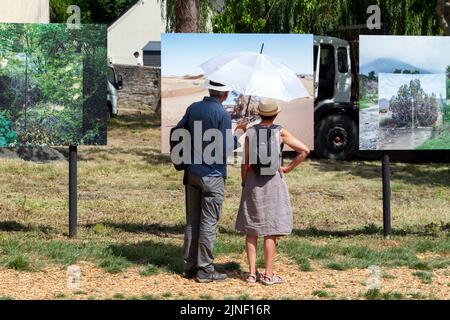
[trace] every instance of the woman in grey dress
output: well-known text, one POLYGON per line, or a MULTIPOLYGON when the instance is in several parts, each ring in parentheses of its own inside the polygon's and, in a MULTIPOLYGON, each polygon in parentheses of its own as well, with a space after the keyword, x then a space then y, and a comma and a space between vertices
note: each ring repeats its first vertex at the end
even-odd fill
POLYGON ((274 100, 266 99, 260 102, 257 110, 262 120, 260 124, 254 126, 248 129, 244 150, 245 154, 241 172, 243 189, 235 229, 246 234, 246 247, 249 270, 245 281, 252 283, 259 281, 267 285, 275 284, 284 282, 282 278, 274 274, 273 267, 275 255, 276 241, 279 236, 288 235, 292 232, 293 225, 290 198, 284 175, 290 172, 302 162, 308 155, 310 151, 306 145, 294 137, 286 129, 273 124, 281 108, 274 100), (264 237, 264 253, 265 271, 260 273, 256 270, 257 237, 264 237), (290 146, 298 155, 286 167, 281 164, 282 149, 284 144, 290 146))

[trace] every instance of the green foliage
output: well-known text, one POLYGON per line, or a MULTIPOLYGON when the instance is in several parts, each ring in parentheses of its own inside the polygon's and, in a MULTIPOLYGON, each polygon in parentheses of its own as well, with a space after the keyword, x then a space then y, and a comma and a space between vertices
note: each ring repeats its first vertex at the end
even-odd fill
POLYGON ((405 69, 403 70, 399 69, 395 69, 394 72, 396 74, 420 74, 420 71, 416 70, 409 70, 405 69))
POLYGON ((19 135, 20 141, 22 141, 25 146, 30 145, 28 146, 37 145, 47 145, 51 144, 52 138, 51 140, 50 132, 49 132, 43 128, 40 127, 32 124, 32 125, 27 126, 24 130, 21 131, 19 135))
POLYGON ((417 148, 419 150, 446 150, 450 149, 450 103, 446 102, 443 109, 443 117, 444 123, 443 127, 436 131, 431 139, 429 139, 417 148))
MULTIPOLYGON (((81 129, 83 116, 81 106, 75 109, 65 108, 56 109, 55 106, 48 104, 44 104, 35 107, 28 112, 28 126, 20 132, 20 139, 24 144, 33 145, 67 145, 75 141, 80 141, 82 137, 81 129)), ((19 124, 24 120, 20 118, 17 123, 19 124)))
POLYGON ((7 268, 24 271, 30 271, 32 270, 31 261, 27 256, 20 254, 9 258, 5 265, 7 268))
POLYGON ((448 131, 443 131, 438 137, 430 139, 426 141, 420 146, 416 149, 419 150, 446 150, 450 149, 450 132, 448 131))
POLYGON ((369 101, 367 100, 360 100, 358 106, 359 104, 359 110, 361 110, 366 109, 370 107, 369 105, 369 101))
POLYGON ((438 117, 439 108, 437 99, 435 95, 429 95, 425 93, 421 86, 419 78, 411 81, 409 85, 404 85, 398 90, 398 94, 390 100, 390 105, 389 107, 392 113, 392 119, 397 127, 406 127, 411 126, 414 117, 414 126, 429 127, 435 125, 438 117))
POLYGON ((376 103, 378 100, 378 79, 373 73, 371 77, 364 75, 360 75, 359 79, 360 83, 360 100, 362 100, 366 102, 367 103, 376 103))
POLYGON ((447 83, 447 99, 450 99, 450 66, 448 66, 447 71, 447 80, 446 85, 447 83))
POLYGON ((319 35, 343 36, 343 32, 338 29, 343 26, 358 25, 365 25, 369 16, 366 12, 368 5, 379 4, 386 34, 411 35, 433 35, 442 34, 442 30, 437 21, 435 12, 436 6, 435 1, 423 0, 408 0, 404 1, 390 0, 293 0, 289 1, 271 0, 225 0, 224 10, 213 18, 213 24, 214 32, 257 32, 280 33, 311 33, 319 35))
POLYGON ((17 142, 18 144, 18 137, 16 132, 12 130, 11 125, 11 121, 9 120, 0 112, 0 148, 8 147, 10 146, 14 146, 17 142))
POLYGON ((141 269, 139 273, 140 275, 145 276, 150 276, 157 275, 159 272, 160 274, 160 268, 152 264, 148 264, 141 268, 141 269))
POLYGON ((447 101, 444 106, 444 122, 448 124, 450 124, 450 99, 448 100, 447 101))
POLYGON ((108 228, 103 224, 96 224, 92 227, 92 232, 93 230, 94 234, 100 235, 104 235, 108 233, 108 228))
POLYGON ((314 260, 329 269, 341 271, 357 268, 366 268, 371 265, 376 265, 386 267, 399 267, 406 266, 412 269, 419 270, 429 270, 439 268, 445 268, 450 262, 449 258, 437 261, 433 264, 421 260, 417 257, 418 253, 431 252, 447 252, 450 244, 450 239, 444 238, 438 242, 432 239, 422 239, 416 242, 406 243, 401 246, 381 249, 375 249, 360 245, 333 245, 329 244, 321 245, 313 244, 308 241, 301 241, 289 239, 280 244, 279 251, 286 255, 295 262, 304 271, 309 271, 308 267, 309 263, 308 259, 314 260))
POLYGON ((66 9, 71 5, 76 5, 80 7, 81 11, 81 23, 95 23, 110 24, 122 13, 138 0, 50 0, 51 13, 50 20, 55 23, 65 23, 69 16, 66 9))
POLYGON ((312 292, 312 295, 320 298, 326 298, 330 297, 330 295, 327 291, 321 290, 316 290, 312 292))
MULTIPOLYGON (((390 0, 274 0, 225 0, 224 8, 219 12, 219 0, 200 0, 200 31, 205 33, 211 15, 214 32, 230 33, 235 32, 303 33, 323 34, 340 36, 339 27, 344 26, 365 24, 368 17, 366 10, 369 5, 379 4, 384 25, 389 26, 386 34, 430 35, 443 34, 437 20, 435 12, 436 5, 435 1, 421 0, 408 0, 404 1, 390 0)), ((82 23, 102 23, 109 24, 116 20, 118 16, 138 0, 50 0, 52 22, 65 23, 68 17, 67 7, 72 4, 80 6, 82 14, 82 23)), ((158 0, 160 4, 162 15, 166 23, 166 32, 173 32, 175 28, 175 0, 158 0)))
POLYGON ((113 299, 118 300, 124 300, 125 298, 125 296, 121 293, 117 293, 113 295, 113 299))
POLYGON ((422 283, 427 284, 433 283, 432 282, 432 277, 431 273, 424 271, 416 271, 412 273, 412 274, 420 279, 422 283))
POLYGON ((99 266, 105 269, 105 271, 109 272, 110 273, 119 273, 123 271, 128 267, 130 266, 130 263, 125 259, 121 257, 107 257, 101 262, 99 266))
POLYGON ((63 145, 85 143, 94 144, 106 144, 106 119, 107 115, 106 96, 106 66, 107 62, 106 43, 106 28, 101 26, 84 25, 79 29, 67 29, 65 24, 2 24, 0 28, 0 53, 3 62, 0 66, 0 111, 8 115, 10 126, 18 135, 17 145, 63 145))
MULTIPOLYGON (((219 12, 219 0, 200 0, 200 31, 205 33, 210 18, 212 15, 213 31, 225 33, 238 32, 303 33, 323 34, 340 36, 339 27, 344 26, 365 24, 368 17, 366 10, 369 5, 379 4, 384 25, 390 27, 386 30, 386 34, 429 35, 443 34, 435 13, 436 1, 422 0, 407 0, 403 1, 391 0, 288 0, 225 0, 224 9, 219 12)), ((111 24, 122 13, 138 0, 50 0, 51 12, 51 22, 65 23, 68 17, 67 6, 74 4, 80 7, 82 15, 81 23, 100 23, 111 24)), ((160 4, 162 15, 166 23, 166 32, 173 32, 175 28, 175 0, 158 0, 160 4)))
POLYGON ((404 298, 404 294, 397 292, 382 292, 378 289, 370 289, 364 293, 364 297, 368 300, 400 300, 404 298))

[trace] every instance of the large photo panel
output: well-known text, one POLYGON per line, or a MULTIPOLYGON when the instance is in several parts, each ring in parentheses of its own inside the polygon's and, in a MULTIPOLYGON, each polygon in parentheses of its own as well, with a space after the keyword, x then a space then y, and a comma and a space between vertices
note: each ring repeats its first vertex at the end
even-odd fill
MULTIPOLYGON (((203 87, 207 78, 201 66, 212 59, 223 57, 227 60, 227 55, 240 55, 240 53, 260 53, 262 48, 265 57, 274 64, 293 71, 298 79, 300 89, 305 91, 304 97, 287 101, 278 100, 283 109, 277 118, 275 122, 283 126, 312 149, 314 145, 314 101, 313 64, 313 35, 285 34, 162 34, 162 64, 161 68, 162 78, 162 109, 161 113, 162 121, 162 153, 170 153, 169 138, 170 129, 176 125, 190 105, 208 95, 208 90, 203 87)), ((231 116, 234 125, 245 117, 252 125, 260 121, 255 109, 263 96, 252 96, 248 105, 249 96, 237 90, 230 92, 228 99, 224 102, 224 106, 231 116)), ((240 71, 228 75, 232 80, 245 78, 245 67, 240 71)), ((270 76, 266 84, 270 86, 270 76)))
POLYGON ((107 78, 106 27, 101 25, 82 25, 77 29, 68 29, 66 24, 0 24, 0 147, 90 145, 105 145, 107 141, 107 121, 108 117, 107 98, 107 78))
POLYGON ((450 37, 406 36, 360 36, 360 72, 359 76, 360 84, 360 150, 450 150, 450 37))

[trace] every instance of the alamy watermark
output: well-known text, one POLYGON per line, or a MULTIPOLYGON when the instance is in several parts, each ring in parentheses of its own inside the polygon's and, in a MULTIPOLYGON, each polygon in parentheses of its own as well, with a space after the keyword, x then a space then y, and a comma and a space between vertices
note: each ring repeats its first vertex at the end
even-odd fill
POLYGON ((381 29, 381 10, 379 6, 377 5, 370 5, 367 9, 366 14, 371 14, 367 20, 367 28, 370 30, 379 29, 377 30, 381 29))
POLYGON ((366 285, 368 291, 373 290, 380 290, 381 288, 381 271, 380 267, 375 265, 370 265, 367 270, 368 274, 366 285))
POLYGON ((70 15, 69 16, 66 23, 67 25, 67 29, 80 29, 81 27, 81 10, 79 6, 75 5, 69 5, 66 12, 70 15))
MULTIPOLYGON (((225 137, 221 130, 214 128, 203 131, 202 121, 194 121, 193 131, 192 133, 186 129, 180 128, 174 130, 170 138, 172 142, 176 143, 173 147, 171 153, 171 159, 173 163, 177 165, 182 164, 188 165, 193 164, 204 164, 209 165, 216 164, 220 165, 234 163, 236 158, 231 156, 242 156, 242 162, 246 161, 241 153, 235 150, 237 146, 231 129, 225 130, 225 137)), ((275 129, 266 129, 254 130, 250 129, 247 133, 248 145, 248 165, 261 165, 261 175, 268 175, 273 174, 279 169, 281 150, 281 146, 279 130, 275 129)))

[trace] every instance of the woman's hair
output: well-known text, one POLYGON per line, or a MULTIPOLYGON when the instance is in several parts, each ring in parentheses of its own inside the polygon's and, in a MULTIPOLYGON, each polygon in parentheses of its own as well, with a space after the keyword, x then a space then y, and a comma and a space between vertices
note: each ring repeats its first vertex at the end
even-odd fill
POLYGON ((265 121, 269 121, 273 120, 277 117, 277 113, 276 115, 270 116, 266 116, 260 115, 260 118, 265 121))

